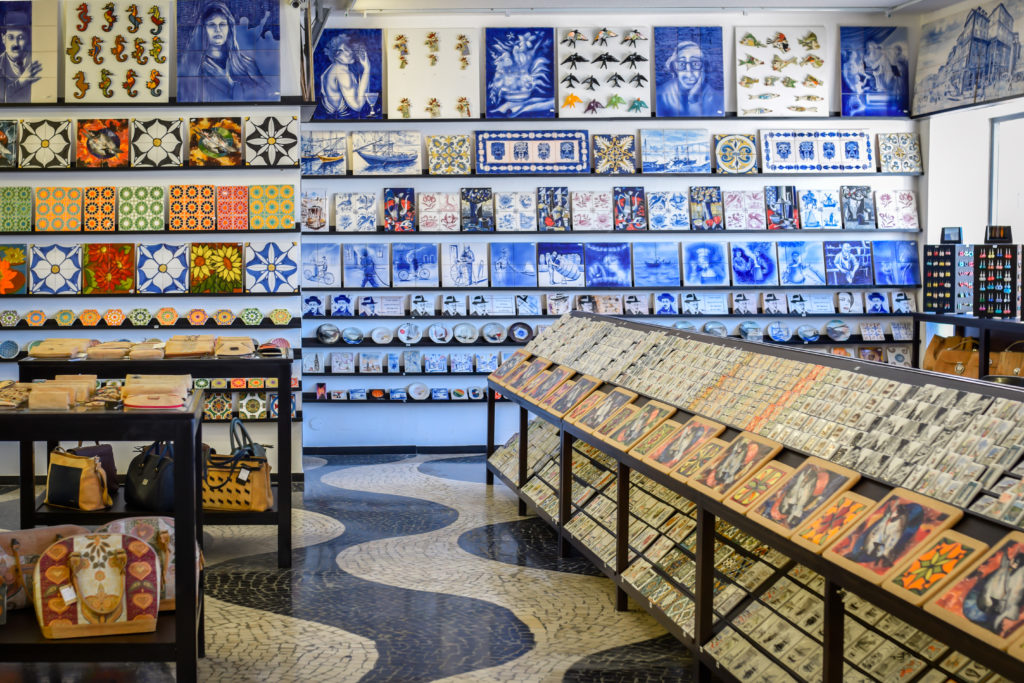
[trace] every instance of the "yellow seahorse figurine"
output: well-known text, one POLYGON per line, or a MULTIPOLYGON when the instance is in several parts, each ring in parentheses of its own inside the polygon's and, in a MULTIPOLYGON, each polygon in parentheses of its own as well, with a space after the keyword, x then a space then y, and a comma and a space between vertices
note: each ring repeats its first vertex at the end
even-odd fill
POLYGON ((74 64, 79 64, 82 62, 82 58, 79 54, 82 44, 80 37, 76 35, 71 38, 70 45, 65 51, 69 58, 69 61, 74 64))
POLYGON ((114 94, 111 88, 112 84, 111 76, 114 74, 109 70, 105 68, 100 71, 101 79, 97 85, 101 92, 105 98, 111 98, 114 94))
POLYGON ((149 52, 155 62, 161 64, 165 63, 167 58, 162 56, 163 46, 163 40, 159 37, 155 37, 152 42, 152 47, 149 52))
POLYGON ((146 84, 147 88, 154 97, 160 97, 162 94, 162 90, 158 87, 161 83, 159 70, 153 68, 150 73, 150 78, 146 84))
POLYGON ((132 56, 140 66, 148 63, 149 59, 145 54, 145 39, 141 38, 135 38, 134 43, 134 48, 131 56, 132 56))

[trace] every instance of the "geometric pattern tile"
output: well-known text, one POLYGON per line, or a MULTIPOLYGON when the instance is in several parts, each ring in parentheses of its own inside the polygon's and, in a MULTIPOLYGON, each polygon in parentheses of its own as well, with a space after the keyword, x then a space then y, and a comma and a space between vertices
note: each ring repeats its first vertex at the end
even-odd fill
POLYGON ((233 396, 231 392, 215 391, 206 391, 204 396, 203 419, 211 421, 226 421, 232 419, 232 400, 233 396))
POLYGON ((31 187, 21 186, 11 186, 9 187, 0 187, 0 232, 28 232, 32 230, 33 207, 33 192, 31 187))
POLYGON ((299 160, 298 132, 300 127, 296 116, 286 117, 266 116, 262 117, 245 117, 245 156, 246 166, 265 166, 292 167, 297 165, 299 160))
POLYGON ((137 291, 141 293, 160 293, 171 294, 186 293, 188 289, 189 259, 189 244, 139 244, 137 256, 137 291))
POLYGON ((249 230, 248 186, 217 186, 216 191, 216 225, 218 230, 249 230))
POLYGON ((82 230, 82 201, 83 193, 81 188, 73 187, 38 187, 35 194, 35 231, 40 232, 76 232, 82 230))
POLYGON ((298 291, 299 282, 298 273, 298 246, 296 242, 270 242, 266 243, 246 243, 246 291, 253 293, 292 292, 298 291))
POLYGON ((271 230, 294 229, 295 225, 294 185, 254 185, 249 187, 249 206, 250 226, 251 230, 271 230))
POLYGON ((81 247, 77 245, 65 246, 57 245, 31 246, 30 267, 31 275, 30 294, 78 294, 81 290, 82 269, 81 247))
POLYGON ((212 230, 216 229, 215 213, 216 199, 214 185, 171 185, 169 189, 169 230, 174 231, 181 231, 212 230))
POLYGON ((132 166, 153 168, 164 167, 178 167, 182 165, 184 140, 182 132, 183 118, 169 119, 152 118, 150 119, 132 119, 132 166))
POLYGON ((161 186, 121 186, 118 191, 118 203, 117 210, 119 231, 163 231, 165 227, 165 189, 161 186))
POLYGON ((72 150, 71 133, 72 125, 70 119, 38 120, 22 120, 19 150, 20 168, 50 169, 55 168, 69 168, 72 150))
POLYGON ((100 186, 98 187, 88 187, 84 188, 83 222, 85 231, 115 231, 117 218, 115 208, 116 188, 112 186, 100 186))

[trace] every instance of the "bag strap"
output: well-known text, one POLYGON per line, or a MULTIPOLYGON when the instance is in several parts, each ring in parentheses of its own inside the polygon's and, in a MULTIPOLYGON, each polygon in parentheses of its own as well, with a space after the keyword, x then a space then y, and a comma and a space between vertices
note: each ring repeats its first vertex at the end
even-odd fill
POLYGON ((254 442, 240 419, 236 417, 232 419, 230 430, 230 440, 231 452, 234 453, 246 446, 252 446, 254 442))
POLYGON ((204 478, 207 488, 214 491, 219 490, 226 486, 236 476, 236 471, 240 471, 242 465, 242 461, 247 459, 245 451, 235 449, 231 455, 219 457, 212 453, 207 457, 207 467, 228 468, 229 470, 228 474, 223 481, 216 485, 210 484, 204 472, 204 478))
POLYGON ((954 346, 948 347, 939 352, 938 356, 940 356, 947 351, 953 351, 960 350, 965 344, 969 344, 971 347, 968 351, 974 351, 979 343, 975 339, 968 337, 963 340, 954 346))
POLYGON ((1014 347, 1019 345, 1024 344, 1024 340, 1020 340, 1014 342, 1009 345, 1004 349, 1003 348, 1003 352, 1008 352, 1014 347))
POLYGON ((94 603, 86 604, 89 596, 83 595, 78 582, 78 573, 88 568, 91 562, 83 557, 80 552, 73 552, 69 557, 69 564, 72 582, 79 599, 90 611, 100 615, 106 615, 111 613, 120 606, 124 596, 125 576, 125 570, 127 563, 127 552, 122 548, 118 548, 109 558, 106 564, 119 572, 121 579, 117 583, 120 589, 117 602, 112 602, 109 607, 104 608, 94 603))

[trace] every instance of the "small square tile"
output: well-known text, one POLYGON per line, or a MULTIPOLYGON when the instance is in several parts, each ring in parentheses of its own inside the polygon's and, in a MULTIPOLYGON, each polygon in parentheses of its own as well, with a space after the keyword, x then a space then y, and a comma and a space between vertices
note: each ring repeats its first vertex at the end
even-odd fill
POLYGON ((242 166, 242 144, 241 117, 209 118, 191 118, 189 122, 189 166, 201 167, 242 166))
POLYGON ((0 295, 21 295, 27 293, 28 277, 28 244, 0 244, 0 295))
POLYGON ((0 119, 0 168, 12 168, 17 167, 18 157, 18 119, 0 119))
POLYGON ((168 216, 170 231, 203 231, 216 229, 215 210, 215 190, 213 185, 171 185, 169 189, 168 216))
POLYGON ((594 174, 631 174, 636 172, 636 151, 635 136, 631 134, 625 135, 595 134, 593 138, 594 174))
POLYGON ((28 232, 32 230, 33 208, 33 192, 31 187, 18 186, 0 187, 0 232, 28 232))
POLYGON ((245 389, 247 386, 247 378, 230 378, 230 389, 245 389))
POLYGON ((244 270, 241 243, 191 243, 190 248, 189 293, 242 293, 244 284, 243 275, 244 270))
MULTIPOLYGON (((276 419, 278 416, 278 396, 276 391, 269 394, 268 409, 268 414, 269 418, 276 419)), ((296 407, 297 401, 294 392, 291 397, 291 406, 290 415, 293 420, 296 416, 296 407)), ((298 378, 293 378, 293 388, 298 389, 298 378)))
POLYGON ((231 392, 219 391, 206 391, 204 396, 203 419, 207 421, 227 421, 232 419, 233 415, 232 405, 233 395, 231 392))
POLYGON ((161 231, 165 229, 165 189, 160 186, 123 186, 118 189, 118 202, 117 206, 118 230, 124 232, 147 231, 161 231))
POLYGON ((132 293, 135 287, 135 245, 131 243, 89 243, 82 246, 82 294, 132 293))
POLYGON ((247 243, 245 251, 246 256, 245 277, 247 291, 253 293, 298 292, 299 282, 299 271, 298 267, 299 251, 297 242, 270 242, 268 243, 247 243))
POLYGON ((336 131, 317 131, 301 130, 301 171, 303 175, 344 176, 347 171, 347 133, 336 131))
POLYGON ((266 388, 266 378, 247 378, 247 387, 250 389, 262 389, 266 388))
POLYGON ((923 166, 919 138, 916 133, 879 133, 878 138, 881 173, 923 173, 923 166))
POLYGON ((81 292, 82 270, 81 246, 48 245, 31 247, 30 266, 30 294, 77 294, 81 292))
POLYGON ((218 230, 249 230, 249 209, 248 202, 249 188, 245 186, 217 186, 216 191, 216 225, 218 230))
POLYGON ((83 227, 86 232, 107 232, 114 231, 117 225, 116 200, 117 189, 113 186, 100 186, 96 187, 85 187, 83 193, 83 227))
POLYGON ((124 168, 129 166, 131 151, 129 136, 129 121, 125 118, 97 118, 93 119, 78 119, 77 125, 76 168, 124 168))
POLYGON ((287 117, 263 116, 263 117, 245 117, 245 161, 248 166, 293 167, 299 163, 299 122, 296 116, 287 117))
POLYGON ((19 151, 19 168, 45 169, 66 168, 70 167, 72 148, 72 124, 70 119, 22 119, 21 124, 19 151))
POLYGON ((133 167, 155 168, 172 167, 181 167, 183 160, 184 141, 183 132, 183 119, 146 118, 148 119, 131 119, 131 148, 132 156, 131 163, 133 167))
POLYGON ((82 230, 82 189, 75 187, 38 187, 35 194, 35 231, 40 232, 76 232, 82 230))
POLYGON ((428 170, 430 175, 468 175, 471 171, 471 163, 470 156, 471 144, 469 135, 436 135, 427 137, 428 170))
POLYGON ((260 420, 267 419, 268 411, 266 392, 247 392, 239 395, 239 417, 243 420, 260 420))
POLYGON ((172 294, 188 292, 189 259, 189 244, 139 244, 137 250, 137 291, 141 293, 157 293, 172 294))
POLYGON ((293 185, 254 185, 249 187, 249 222, 251 230, 272 230, 295 229, 295 190, 293 185))
POLYGON ((335 194, 335 223, 337 232, 375 232, 377 228, 377 198, 374 193, 362 192, 340 192, 335 194))

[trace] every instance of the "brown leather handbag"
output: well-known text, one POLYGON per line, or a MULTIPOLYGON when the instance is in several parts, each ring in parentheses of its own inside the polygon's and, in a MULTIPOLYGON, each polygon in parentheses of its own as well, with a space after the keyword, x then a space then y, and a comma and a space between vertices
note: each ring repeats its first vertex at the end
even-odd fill
POLYGON ((993 352, 989 354, 989 374, 995 375, 1014 376, 1020 376, 1024 367, 1024 352, 1011 350, 1016 346, 1024 344, 1024 341, 1018 341, 1011 344, 1001 352, 993 352))
POLYGON ((955 346, 943 349, 937 354, 934 371, 947 374, 978 379, 979 361, 978 342, 972 338, 965 338, 955 346))
POLYGON ((164 349, 165 358, 188 357, 199 357, 212 355, 214 350, 215 337, 211 335, 173 335, 166 343, 164 349))
POLYGON ((925 370, 936 371, 936 364, 939 353, 948 348, 953 348, 958 346, 966 339, 974 339, 960 336, 943 337, 939 335, 933 335, 926 348, 921 360, 921 368, 925 370))

